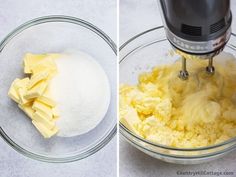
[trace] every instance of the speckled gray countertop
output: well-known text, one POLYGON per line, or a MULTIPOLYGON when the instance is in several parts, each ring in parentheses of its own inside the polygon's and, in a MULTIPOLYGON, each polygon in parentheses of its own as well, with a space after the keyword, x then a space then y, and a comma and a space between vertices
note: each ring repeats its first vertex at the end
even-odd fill
MULTIPOLYGON (((234 172, 234 175, 228 175, 228 177, 236 176, 236 151, 229 154, 223 158, 206 164, 193 165, 189 165, 185 166, 166 163, 148 156, 135 148, 129 144, 123 139, 120 136, 120 144, 119 148, 120 156, 120 177, 173 177, 177 176, 177 172, 180 171, 184 172, 187 171, 212 171, 216 172, 220 171, 222 172, 226 171, 230 172, 234 172)), ((158 9, 157 5, 156 0, 120 0, 120 45, 126 41, 130 38, 139 33, 151 28, 162 25, 161 18, 158 9)), ((236 1, 232 0, 232 13, 236 12, 236 1)), ((236 30, 235 19, 233 25, 233 30, 236 30)))
MULTIPOLYGON (((93 0, 50 0, 52 1, 44 0, 22 0, 18 1, 14 0, 0 0, 0 22, 1 26, 0 31, 0 40, 2 40, 8 33, 21 24, 33 18, 48 15, 68 15, 77 17, 89 21, 109 35, 116 42, 116 1, 112 0, 95 1, 93 0)), ((0 138, 0 177, 42 177, 44 176, 55 177, 107 177, 116 176, 116 159, 117 161, 116 152, 116 136, 112 141, 101 150, 95 154, 83 160, 67 164, 50 164, 29 159, 18 153, 9 146, 0 138)))

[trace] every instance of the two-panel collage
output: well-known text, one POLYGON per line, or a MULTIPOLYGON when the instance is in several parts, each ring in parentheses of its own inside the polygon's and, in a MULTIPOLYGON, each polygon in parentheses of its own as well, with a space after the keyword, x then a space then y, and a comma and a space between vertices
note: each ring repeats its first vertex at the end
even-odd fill
POLYGON ((236 1, 232 0, 77 0, 0 0, 0 177, 192 177, 236 177, 236 25, 234 14, 236 17, 236 1))

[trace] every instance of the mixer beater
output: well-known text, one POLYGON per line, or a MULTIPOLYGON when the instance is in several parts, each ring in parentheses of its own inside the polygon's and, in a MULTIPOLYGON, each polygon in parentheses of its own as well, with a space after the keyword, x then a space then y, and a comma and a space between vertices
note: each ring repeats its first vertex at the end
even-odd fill
POLYGON ((185 54, 189 56, 195 56, 200 59, 209 59, 208 65, 206 68, 206 72, 212 75, 215 71, 213 64, 213 58, 221 52, 228 41, 230 37, 231 32, 231 28, 232 16, 230 9, 230 0, 164 0, 158 0, 159 6, 162 13, 161 13, 167 38, 174 49, 180 51, 182 58, 182 69, 180 70, 179 77, 184 80, 188 79, 189 74, 187 70, 185 54))

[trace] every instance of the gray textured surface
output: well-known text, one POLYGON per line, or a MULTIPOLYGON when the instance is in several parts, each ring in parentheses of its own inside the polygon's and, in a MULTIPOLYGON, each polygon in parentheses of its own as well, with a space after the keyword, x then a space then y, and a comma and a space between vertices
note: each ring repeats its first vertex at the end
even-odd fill
MULTIPOLYGON (((187 166, 181 165, 170 164, 160 161, 149 156, 136 149, 121 138, 120 141, 119 151, 120 153, 120 177, 160 177, 172 177, 177 176, 177 171, 199 171, 203 170, 212 171, 233 171, 235 175, 227 175, 230 176, 236 176, 236 153, 235 151, 229 154, 223 158, 206 164, 192 165, 187 166)), ((146 30, 162 24, 157 5, 156 0, 120 0, 120 45, 135 35, 146 30)), ((236 1, 232 1, 232 12, 234 13, 236 9, 236 1)), ((233 22, 233 31, 236 30, 235 22, 233 22)))
MULTIPOLYGON (((1 26, 0 31, 0 40, 2 38, 16 27, 24 22, 36 17, 47 15, 68 15, 78 17, 88 21, 97 26, 110 36, 116 42, 116 1, 112 0, 95 1, 93 0, 70 0, 66 1, 62 0, 53 0, 49 1, 45 0, 23 0, 19 1, 11 0, 0 0, 0 22, 1 26)), ((30 176, 39 177, 45 176, 60 177, 73 177, 78 176, 83 177, 87 177, 91 176, 96 177, 116 176, 116 137, 110 143, 97 153, 83 160, 77 162, 66 164, 50 164, 36 161, 25 157, 17 153, 0 138, 0 177, 32 177, 30 176)))

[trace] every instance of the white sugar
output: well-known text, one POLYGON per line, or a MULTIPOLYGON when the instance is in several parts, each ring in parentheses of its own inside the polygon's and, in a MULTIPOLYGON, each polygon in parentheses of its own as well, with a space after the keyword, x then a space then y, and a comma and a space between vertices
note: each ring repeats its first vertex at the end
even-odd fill
POLYGON ((105 115, 109 106, 110 100, 110 88, 108 79, 104 71, 100 65, 90 56, 81 52, 71 55, 66 55, 61 58, 57 59, 56 62, 58 69, 58 73, 53 79, 50 88, 54 98, 56 100, 60 114, 60 117, 57 121, 57 125, 60 131, 59 130, 58 136, 69 137, 83 134, 91 130, 97 126, 101 121, 105 115))

